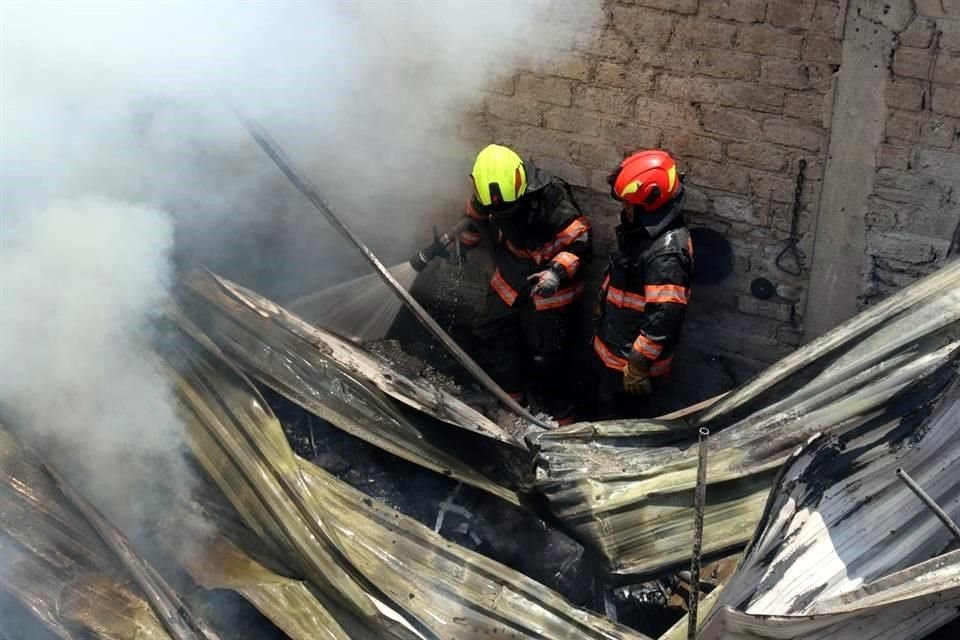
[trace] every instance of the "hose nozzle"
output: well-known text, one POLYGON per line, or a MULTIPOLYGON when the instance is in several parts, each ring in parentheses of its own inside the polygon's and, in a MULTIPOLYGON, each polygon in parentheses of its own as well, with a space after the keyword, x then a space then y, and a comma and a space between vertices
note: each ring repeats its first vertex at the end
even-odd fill
POLYGON ((409 259, 409 263, 415 271, 420 272, 435 258, 439 256, 445 258, 449 256, 448 247, 457 237, 471 222, 469 218, 464 218, 452 228, 438 237, 436 227, 433 228, 434 236, 433 242, 409 259))

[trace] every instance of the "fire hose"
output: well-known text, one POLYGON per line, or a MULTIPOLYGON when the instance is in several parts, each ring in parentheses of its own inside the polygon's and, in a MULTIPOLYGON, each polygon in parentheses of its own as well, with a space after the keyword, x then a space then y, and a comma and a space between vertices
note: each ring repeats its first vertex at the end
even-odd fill
POLYGON ((294 169, 279 146, 259 123, 237 112, 237 116, 260 147, 290 181, 342 236, 359 249, 363 255, 386 285, 414 315, 417 319, 480 384, 498 398, 504 406, 527 421, 545 428, 551 428, 548 424, 534 416, 501 388, 447 333, 394 277, 370 249, 347 227, 320 196, 309 180, 294 169))

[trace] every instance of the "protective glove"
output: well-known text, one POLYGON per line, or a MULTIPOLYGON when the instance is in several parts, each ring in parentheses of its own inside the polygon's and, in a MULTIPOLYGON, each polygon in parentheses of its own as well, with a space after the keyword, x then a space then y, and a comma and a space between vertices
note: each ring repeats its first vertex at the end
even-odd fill
POLYGON ((534 283, 531 291, 531 295, 549 296, 555 293, 560 285, 561 277, 554 269, 549 268, 528 276, 527 280, 534 283))
POLYGON ((636 396, 645 396, 651 394, 651 383, 649 369, 645 362, 639 359, 631 358, 628 362, 623 371, 623 386, 626 393, 636 396))

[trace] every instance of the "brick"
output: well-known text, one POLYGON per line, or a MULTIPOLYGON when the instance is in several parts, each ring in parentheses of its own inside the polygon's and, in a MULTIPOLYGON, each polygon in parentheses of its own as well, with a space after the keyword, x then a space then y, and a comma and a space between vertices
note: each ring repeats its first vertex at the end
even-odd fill
POLYGON ((636 118, 638 122, 647 123, 665 129, 675 129, 698 130, 700 126, 698 111, 694 107, 670 101, 650 98, 640 97, 637 102, 636 118))
POLYGON ((933 104, 933 112, 956 118, 960 118, 960 90, 943 86, 937 86, 931 100, 933 104))
POLYGON ((921 16, 915 16, 909 25, 899 35, 899 42, 901 46, 913 47, 923 49, 928 48, 931 44, 934 32, 934 21, 928 18, 921 16))
POLYGON ((711 103, 717 101, 720 90, 720 82, 713 78, 708 78, 699 76, 685 77, 662 74, 657 81, 657 93, 666 97, 693 103, 711 103))
POLYGON ((701 14, 712 17, 747 23, 763 22, 766 11, 766 0, 701 0, 701 14))
POLYGON ((904 210, 901 204, 889 202, 875 196, 871 196, 868 202, 868 206, 865 218, 866 225, 874 230, 878 230, 891 231, 899 225, 897 215, 904 210))
MULTIPOLYGON (((919 113, 891 110, 886 123, 886 134, 888 138, 908 141, 914 143, 928 144, 939 147, 950 147, 954 138, 954 126, 950 121, 942 117, 924 112, 919 113)), ((938 100, 945 103, 942 108, 950 108, 957 109, 957 100, 960 100, 960 92, 954 91, 952 97, 947 90, 940 88, 933 97, 933 110, 938 111, 938 100)))
MULTIPOLYGON (((791 232, 793 225, 793 203, 771 203, 770 210, 770 215, 772 228, 781 233, 786 234, 791 232)), ((796 229, 798 234, 803 235, 810 231, 812 222, 812 215, 808 209, 802 207, 797 214, 796 229)))
POLYGON ((656 148, 660 146, 660 128, 639 124, 634 121, 612 118, 604 118, 602 122, 602 137, 625 147, 634 149, 647 148, 656 148))
POLYGON ((955 17, 960 16, 960 3, 956 0, 914 0, 914 4, 918 13, 925 16, 939 18, 953 16, 955 17))
POLYGON ((938 83, 953 85, 960 85, 960 55, 952 55, 941 51, 935 60, 933 76, 933 80, 938 83))
POLYGON ((715 139, 680 130, 664 132, 660 146, 676 157, 691 157, 714 161, 718 162, 722 160, 722 143, 715 139))
POLYGON ((574 108, 552 107, 543 114, 543 126, 548 129, 552 129, 560 131, 577 133, 585 135, 600 135, 602 122, 600 117, 595 114, 584 112, 574 108))
POLYGON ((606 29, 598 37, 590 30, 586 30, 578 35, 577 49, 584 52, 603 58, 607 58, 621 62, 627 62, 631 60, 634 54, 634 48, 631 42, 621 34, 611 29, 606 29))
POLYGON ((900 79, 895 78, 887 84, 886 97, 886 103, 889 108, 902 109, 912 111, 919 111, 926 108, 928 99, 927 94, 926 83, 922 83, 917 81, 900 79))
POLYGON ((714 198, 712 202, 714 214, 727 221, 739 222, 751 225, 762 225, 765 221, 764 217, 756 212, 754 205, 750 200, 743 197, 719 196, 714 198))
POLYGON ((759 137, 761 132, 761 123, 751 112, 723 108, 705 107, 702 113, 702 120, 704 130, 741 139, 754 139, 759 137))
POLYGON ((792 29, 808 29, 814 13, 816 1, 812 0, 771 0, 767 6, 766 21, 776 27, 792 29))
POLYGON ((828 98, 831 94, 824 95, 808 92, 786 91, 783 109, 783 115, 795 118, 799 121, 827 128, 830 117, 828 98))
POLYGON ((573 159, 577 162, 586 166, 595 167, 614 167, 624 158, 624 154, 621 149, 621 144, 616 144, 609 142, 579 142, 574 147, 573 159))
POLYGON ((579 86, 576 91, 574 97, 574 104, 579 107, 611 115, 626 116, 631 116, 635 113, 636 93, 622 88, 612 88, 589 86, 579 86))
POLYGON ((894 54, 892 69, 895 75, 913 78, 927 79, 930 75, 932 58, 930 50, 905 47, 899 47, 894 54))
POLYGON ((490 94, 485 97, 484 102, 488 113, 503 119, 538 126, 543 123, 543 105, 537 101, 516 97, 508 97, 496 94, 490 94))
POLYGON ((763 24, 744 25, 740 30, 736 45, 739 50, 760 55, 767 55, 795 59, 799 59, 803 44, 803 36, 763 24))
POLYGON ((715 78, 749 80, 754 80, 759 76, 761 67, 759 58, 749 54, 743 54, 721 49, 700 49, 670 48, 662 57, 660 64, 669 70, 702 75, 715 78))
POLYGON ((936 255, 928 237, 900 232, 868 234, 867 252, 872 255, 896 260, 913 264, 920 264, 934 260, 936 255))
POLYGON ((794 199, 796 183, 795 177, 756 171, 749 174, 749 193, 753 198, 763 202, 773 201, 783 203, 792 203, 794 199))
POLYGON ((795 351, 794 346, 782 342, 776 338, 765 338, 757 336, 748 336, 743 339, 742 353, 748 356, 766 362, 774 362, 783 358, 795 351))
POLYGON ((574 143, 564 134, 534 127, 526 127, 516 134, 516 146, 528 152, 526 155, 537 157, 548 156, 567 160, 571 158, 571 153, 574 143))
POLYGON ((878 168, 889 168, 897 170, 908 170, 910 163, 910 149, 902 147, 886 144, 882 144, 877 147, 876 162, 878 168))
POLYGON ((664 10, 682 14, 692 15, 697 13, 698 5, 698 0, 634 0, 634 3, 641 6, 664 10))
POLYGON ((464 139, 468 141, 488 141, 493 139, 493 133, 484 116, 475 114, 466 114, 462 116, 458 129, 459 135, 464 139))
POLYGON ((753 315, 768 318, 782 322, 789 322, 793 315, 793 305, 788 303, 778 302, 771 300, 760 300, 748 295, 742 295, 737 297, 737 307, 739 311, 748 315, 753 315))
POLYGON ((546 75, 564 78, 586 82, 591 80, 593 72, 593 63, 590 58, 585 56, 571 55, 559 56, 543 64, 539 71, 546 75))
POLYGON ((688 158, 687 163, 688 179, 692 184, 737 194, 748 194, 750 187, 750 178, 746 169, 726 164, 688 158))
POLYGON ((782 111, 784 103, 784 89, 743 82, 727 82, 720 85, 718 97, 716 101, 719 105, 750 109, 751 110, 772 113, 778 113, 782 111))
POLYGON ((540 156, 535 159, 537 166, 549 173, 562 178, 573 185, 581 186, 585 186, 589 185, 589 170, 582 166, 564 159, 548 156, 540 156))
POLYGON ((638 46, 661 49, 666 45, 672 34, 676 17, 671 14, 640 6, 613 6, 612 20, 618 31, 624 34, 638 46))
MULTIPOLYGON (((708 211, 709 201, 706 195, 701 190, 691 186, 685 189, 686 194, 684 202, 684 212, 705 213, 708 211)), ((681 161, 681 170, 683 170, 683 164, 681 161)))
POLYGON ((517 91, 518 95, 530 97, 545 102, 569 107, 572 103, 572 91, 573 83, 569 80, 546 76, 540 76, 529 73, 522 73, 517 80, 517 91))
POLYGON ((496 77, 488 82, 483 83, 483 86, 488 90, 492 92, 499 93, 504 95, 511 96, 515 94, 515 88, 516 76, 514 75, 496 77))
POLYGON ((753 168, 776 172, 784 170, 787 165, 787 158, 782 149, 770 144, 750 142, 743 143, 739 142, 732 142, 727 144, 726 151, 727 157, 734 163, 753 168))
POLYGON ((831 66, 827 64, 802 62, 772 58, 762 60, 760 77, 762 82, 775 86, 800 90, 813 89, 823 92, 829 90, 832 79, 833 71, 831 66))
POLYGON ((655 73, 652 69, 638 67, 638 65, 621 63, 609 61, 598 61, 595 76, 597 85, 629 88, 642 93, 650 93, 653 89, 655 73))
POLYGON ((770 118, 763 123, 763 139, 767 141, 790 147, 805 149, 811 151, 819 151, 823 146, 825 139, 825 133, 822 129, 803 125, 795 120, 784 118, 780 119, 770 118))
POLYGON ((697 18, 685 20, 679 24, 670 43, 676 46, 690 46, 724 48, 732 48, 737 31, 737 26, 728 22, 708 19, 697 18))
POLYGON ((803 60, 838 65, 840 64, 842 57, 842 42, 832 38, 812 34, 808 34, 804 42, 802 53, 803 60))
MULTIPOLYGON (((800 345, 803 339, 803 332, 799 329, 793 327, 781 326, 776 328, 776 338, 778 342, 795 347, 800 345)), ((798 301, 801 298, 797 298, 798 301)))
POLYGON ((937 21, 937 28, 940 32, 939 45, 943 50, 955 53, 960 53, 960 19, 946 19, 937 21))

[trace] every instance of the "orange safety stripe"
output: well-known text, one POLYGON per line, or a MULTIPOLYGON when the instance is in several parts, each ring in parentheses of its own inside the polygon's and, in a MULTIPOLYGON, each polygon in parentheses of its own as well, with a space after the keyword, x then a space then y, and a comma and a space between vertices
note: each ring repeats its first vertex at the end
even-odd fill
POLYGON ((689 300, 689 289, 685 287, 677 285, 646 285, 644 291, 647 302, 652 304, 663 303, 673 303, 686 305, 689 300))
POLYGON ((466 214, 471 218, 480 221, 488 221, 488 216, 481 213, 477 211, 474 207, 472 203, 472 196, 467 199, 465 210, 466 214))
POLYGON ((580 216, 572 221, 568 226, 558 233, 554 239, 542 247, 534 253, 539 256, 541 261, 545 259, 551 259, 554 255, 567 247, 582 235, 589 232, 591 228, 590 224, 586 217, 580 216))
POLYGON ((646 336, 641 333, 633 343, 633 348, 642 355, 654 362, 659 356, 662 351, 663 347, 646 336))
POLYGON ((630 292, 609 285, 609 276, 605 283, 608 287, 607 292, 607 301, 617 307, 632 309, 638 311, 644 311, 647 300, 640 294, 630 292))
POLYGON ((575 274, 580 263, 579 257, 572 253, 563 251, 554 256, 553 261, 564 269, 568 278, 572 278, 575 274))
POLYGON ((533 296, 534 303, 536 311, 542 311, 564 307, 574 302, 580 297, 584 290, 585 284, 581 282, 575 286, 557 291, 556 293, 549 296, 533 296))
POLYGON ((507 305, 512 307, 518 296, 518 292, 509 285, 497 268, 489 284, 497 294, 507 305))
POLYGON ((621 371, 627 366, 627 360, 611 351, 607 346, 598 336, 594 336, 593 345, 595 353, 599 356, 604 365, 609 368, 621 371))
POLYGON ((574 221, 555 236, 555 238, 540 248, 531 250, 521 249, 508 240, 505 240, 505 246, 515 256, 532 260, 538 265, 554 258, 581 235, 590 231, 590 222, 582 216, 574 221))
MULTIPOLYGON (((594 350, 606 367, 621 372, 627 366, 628 360, 614 353, 598 336, 594 336, 593 343, 594 350)), ((665 376, 671 372, 673 356, 672 355, 664 359, 653 363, 650 369, 650 373, 651 377, 656 377, 665 376)))
POLYGON ((459 241, 463 244, 469 246, 476 246, 481 241, 481 236, 478 232, 474 232, 469 230, 464 230, 459 237, 459 241))

